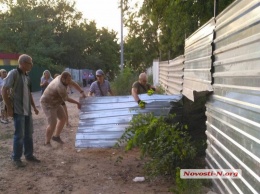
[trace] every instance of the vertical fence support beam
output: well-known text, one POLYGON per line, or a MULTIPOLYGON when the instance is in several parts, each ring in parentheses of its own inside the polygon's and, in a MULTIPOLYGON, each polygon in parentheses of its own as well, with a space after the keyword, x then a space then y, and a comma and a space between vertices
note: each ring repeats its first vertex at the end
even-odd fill
POLYGON ((214 0, 214 15, 215 19, 218 14, 218 10, 219 12, 218 8, 219 10, 219 0, 214 0))

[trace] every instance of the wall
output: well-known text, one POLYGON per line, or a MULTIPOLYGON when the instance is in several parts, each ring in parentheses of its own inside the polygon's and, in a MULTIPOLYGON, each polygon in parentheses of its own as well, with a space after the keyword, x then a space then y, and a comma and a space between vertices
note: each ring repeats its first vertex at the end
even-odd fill
MULTIPOLYGON (((224 194, 231 193, 229 194, 239 193, 243 194, 252 193, 260 193, 260 64, 260 14, 259 0, 238 0, 233 3, 215 18, 212 19, 186 39, 185 44, 183 85, 181 93, 194 103, 198 103, 201 98, 207 99, 205 104, 201 105, 206 107, 206 112, 200 112, 206 116, 206 131, 207 139, 206 160, 208 168, 219 169, 242 169, 242 178, 238 179, 213 179, 214 185, 216 192, 224 194)), ((159 78, 160 83, 170 93, 175 93, 168 89, 175 84, 171 83, 167 84, 172 76, 176 71, 170 72, 169 62, 162 61, 159 65, 159 78)), ((198 115, 197 111, 192 113, 194 115, 198 115)), ((181 71, 177 75, 182 76, 181 71)))
POLYGON ((214 82, 213 87, 214 93, 206 104, 207 126, 208 147, 206 151, 206 161, 211 168, 216 168, 231 169, 233 168, 242 170, 242 179, 215 179, 214 182, 217 189, 220 193, 260 193, 260 50, 260 12, 259 1, 236 1, 220 14, 216 19, 216 37, 214 41, 215 49, 213 54, 215 59, 213 66, 214 71, 213 76, 214 82))

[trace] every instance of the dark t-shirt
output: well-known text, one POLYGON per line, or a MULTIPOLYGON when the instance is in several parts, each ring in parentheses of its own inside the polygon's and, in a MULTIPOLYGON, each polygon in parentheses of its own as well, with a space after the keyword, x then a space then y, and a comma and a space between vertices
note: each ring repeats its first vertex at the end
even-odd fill
POLYGON ((137 90, 137 94, 143 94, 147 93, 147 92, 151 87, 151 86, 148 82, 145 86, 143 85, 142 85, 137 81, 133 83, 132 88, 136 88, 137 90))

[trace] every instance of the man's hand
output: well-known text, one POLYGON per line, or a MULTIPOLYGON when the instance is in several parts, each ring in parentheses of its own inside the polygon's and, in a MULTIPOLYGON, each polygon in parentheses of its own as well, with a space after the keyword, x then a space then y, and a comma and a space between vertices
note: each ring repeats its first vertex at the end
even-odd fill
POLYGON ((14 112, 13 114, 13 108, 12 107, 8 107, 7 105, 7 114, 9 117, 13 117, 14 112))
POLYGON ((147 93, 150 97, 153 93, 154 95, 154 90, 153 89, 150 89, 150 91, 149 89, 147 93))
POLYGON ((80 97, 85 98, 87 97, 85 93, 83 92, 81 94, 82 96, 80 97))
POLYGON ((146 102, 145 102, 141 100, 138 101, 138 106, 142 109, 146 108, 145 107, 146 102))
POLYGON ((34 111, 37 116, 39 112, 40 111, 36 108, 34 108, 34 111))

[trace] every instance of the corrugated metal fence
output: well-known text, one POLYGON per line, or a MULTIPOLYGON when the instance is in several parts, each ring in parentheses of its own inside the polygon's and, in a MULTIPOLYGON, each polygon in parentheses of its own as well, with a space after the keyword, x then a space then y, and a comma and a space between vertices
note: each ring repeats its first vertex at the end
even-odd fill
POLYGON ((211 20, 190 36, 190 37, 186 39, 185 44, 185 60, 184 77, 183 94, 194 102, 194 91, 199 92, 205 91, 209 91, 209 92, 213 90, 211 85, 212 81, 211 75, 212 57, 212 45, 214 32, 215 22, 213 18, 211 20))
POLYGON ((165 93, 169 95, 174 94, 180 94, 182 93, 183 83, 183 78, 184 60, 184 56, 182 55, 180 56, 175 58, 175 59, 169 61, 164 61, 159 63, 159 82, 164 89, 165 89, 165 93))
POLYGON ((214 180, 216 186, 221 193, 260 193, 260 50, 260 12, 259 1, 237 1, 219 15, 216 19, 216 38, 214 42, 216 50, 214 52, 215 59, 214 66, 214 92, 207 104, 207 127, 208 145, 206 161, 211 168, 238 169, 242 170, 242 179, 224 179, 214 180))
POLYGON ((183 94, 192 101, 197 100, 193 97, 195 91, 203 93, 213 92, 206 104, 207 128, 206 132, 208 146, 206 152, 206 160, 209 168, 224 169, 242 169, 242 179, 214 179, 214 185, 218 192, 225 194, 244 193, 242 194, 255 193, 260 193, 260 49, 260 0, 239 0, 232 4, 220 14, 216 19, 212 19, 189 37, 185 42, 185 50, 183 86, 181 81, 176 79, 176 75, 182 77, 183 73, 170 70, 170 62, 160 62, 159 68, 159 80, 162 86, 164 86, 168 94, 174 94, 176 91, 169 89, 178 85, 183 94), (216 35, 214 40, 214 31, 216 35), (211 60, 214 55, 214 61, 211 60))

